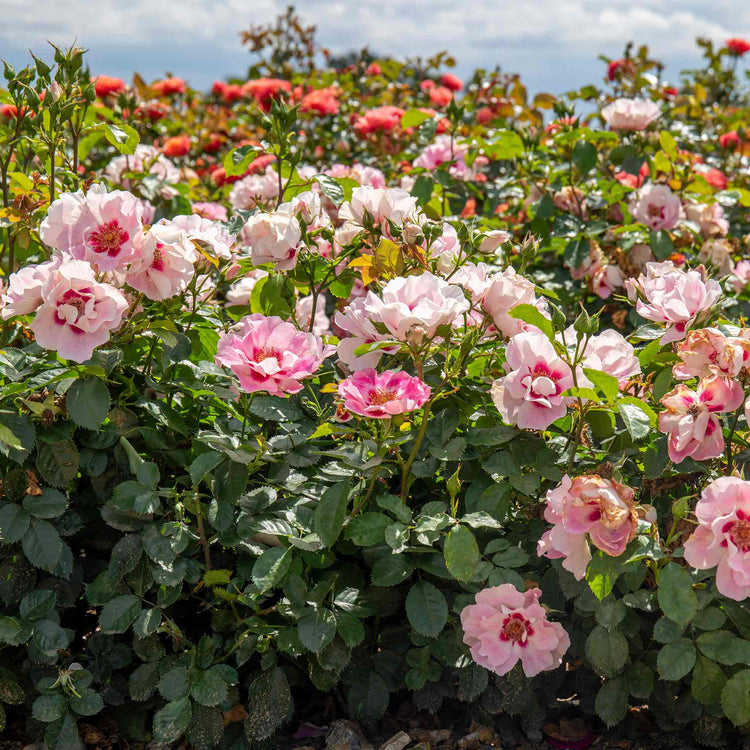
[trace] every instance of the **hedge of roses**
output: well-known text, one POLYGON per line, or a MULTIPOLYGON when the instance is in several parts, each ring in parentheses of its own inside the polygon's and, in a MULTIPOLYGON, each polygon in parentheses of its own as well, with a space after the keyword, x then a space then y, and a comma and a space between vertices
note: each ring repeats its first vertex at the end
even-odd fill
POLYGON ((247 33, 259 58, 245 81, 218 82, 204 95, 177 77, 152 82, 89 76, 80 50, 55 50, 54 66, 6 67, 0 117, 2 348, 0 352, 0 704, 0 716, 55 748, 74 747, 80 726, 107 720, 130 742, 186 740, 193 748, 277 747, 277 734, 331 693, 344 714, 370 724, 406 698, 428 713, 446 706, 484 723, 509 713, 527 730, 573 715, 630 733, 631 707, 648 706, 662 730, 689 730, 700 744, 721 746, 750 724, 750 482, 742 478, 750 455, 750 295, 748 90, 742 84, 743 39, 718 48, 701 40, 706 63, 669 87, 645 47, 608 61, 603 86, 530 97, 517 76, 480 70, 466 83, 446 71, 448 55, 407 63, 364 56, 316 68, 310 29, 289 24, 247 33))

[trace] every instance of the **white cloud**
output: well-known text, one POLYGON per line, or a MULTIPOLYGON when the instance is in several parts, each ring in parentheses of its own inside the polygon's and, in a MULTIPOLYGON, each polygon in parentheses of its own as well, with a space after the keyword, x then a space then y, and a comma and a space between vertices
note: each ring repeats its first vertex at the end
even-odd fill
MULTIPOLYGON (((549 88, 578 83, 584 69, 591 80, 600 77, 596 54, 618 55, 628 40, 649 44, 653 55, 679 66, 700 58, 693 39, 703 35, 720 42, 729 36, 750 36, 750 4, 741 0, 581 0, 410 0, 380 0, 372 5, 339 0, 303 0, 296 7, 306 21, 317 24, 319 41, 336 53, 367 46, 382 54, 426 55, 445 48, 455 55, 464 73, 474 66, 491 67, 499 63, 506 70, 516 70, 549 88)), ((287 0, 133 0, 0 0, 0 51, 17 63, 24 48, 42 49, 46 39, 65 44, 74 40, 91 49, 92 67, 125 76, 133 68, 153 77, 168 69, 178 73, 187 70, 192 82, 200 86, 229 72, 236 72, 250 60, 242 50, 237 32, 253 23, 266 23, 287 6, 287 0)))

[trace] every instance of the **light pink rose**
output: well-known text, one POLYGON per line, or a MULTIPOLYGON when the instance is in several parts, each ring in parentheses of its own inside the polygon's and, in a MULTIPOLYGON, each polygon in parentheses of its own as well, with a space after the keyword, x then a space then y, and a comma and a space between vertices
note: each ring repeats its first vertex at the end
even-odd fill
POLYGON ((278 271, 290 270, 295 267, 300 248, 301 236, 301 228, 297 218, 286 213, 274 212, 259 212, 249 218, 242 230, 241 235, 243 245, 250 247, 251 258, 254 265, 261 265, 272 262, 278 271))
MULTIPOLYGON (((317 300, 315 314, 315 320, 312 331, 317 335, 322 336, 331 335, 331 322, 326 313, 326 296, 320 293, 317 300)), ((298 298, 295 307, 295 313, 297 322, 300 327, 305 330, 309 329, 312 310, 313 298, 312 294, 298 298)))
POLYGON ((211 246, 216 257, 227 260, 232 257, 231 250, 237 238, 228 232, 224 227, 212 220, 203 218, 199 214, 192 215, 179 215, 170 220, 171 224, 180 228, 185 232, 189 240, 195 240, 206 243, 211 246))
POLYGON ((322 339, 313 333, 300 331, 296 326, 275 316, 267 317, 260 314, 253 314, 243 318, 238 325, 238 331, 223 335, 218 342, 216 364, 229 368, 239 379, 241 388, 246 392, 265 391, 272 395, 281 396, 298 393, 303 386, 301 381, 311 377, 321 366, 325 358, 335 351, 335 347, 323 344, 322 339))
POLYGON ((734 384, 718 376, 701 380, 696 391, 691 390, 686 385, 680 384, 661 399, 661 403, 666 409, 659 414, 659 430, 668 435, 668 450, 670 458, 675 464, 681 463, 685 458, 690 457, 697 461, 701 461, 720 456, 724 449, 724 439, 717 413, 734 411, 742 404, 743 396, 742 388, 733 388, 734 384))
POLYGON ((655 322, 668 323, 667 330, 660 340, 664 344, 682 339, 689 327, 701 318, 701 314, 709 311, 718 300, 721 294, 721 287, 714 279, 706 280, 705 271, 702 266, 697 269, 685 271, 678 269, 669 261, 658 263, 647 263, 643 273, 636 279, 628 279, 625 284, 630 300, 636 302, 636 310, 642 317, 655 322))
POLYGON ((733 271, 734 263, 731 256, 734 250, 730 242, 724 239, 711 239, 704 242, 698 254, 698 260, 703 263, 707 263, 713 266, 722 277, 728 275, 733 271))
POLYGON ((230 204, 233 209, 251 210, 256 208, 260 205, 267 205, 272 201, 276 202, 279 192, 278 175, 273 165, 268 165, 263 174, 251 174, 234 183, 228 197, 230 204))
POLYGON ((365 301, 365 311, 372 321, 382 323, 397 340, 418 343, 436 336, 439 327, 452 324, 457 317, 468 311, 470 306, 461 287, 449 283, 427 272, 417 275, 394 278, 386 284, 380 297, 369 291, 365 301))
POLYGON ((426 251, 428 258, 432 260, 437 260, 437 270, 444 274, 450 273, 456 266, 460 259, 461 253, 461 245, 459 241, 456 229, 450 224, 445 221, 441 235, 434 239, 426 251))
POLYGON ((737 477, 721 477, 708 484, 696 506, 695 512, 699 525, 684 545, 684 556, 688 564, 697 569, 708 569, 716 567, 716 585, 720 593, 736 601, 743 601, 750 596, 750 483, 737 477))
MULTIPOLYGON (((640 363, 635 353, 634 347, 618 332, 612 329, 608 329, 597 335, 592 336, 588 339, 582 352, 583 359, 580 365, 584 368, 600 371, 617 378, 620 390, 624 390, 631 378, 641 373, 640 363)), ((572 326, 564 331, 564 336, 557 336, 566 346, 575 348, 577 335, 572 326)))
POLYGON ((507 346, 505 367, 509 370, 508 374, 493 383, 491 391, 492 397, 505 422, 526 429, 542 430, 565 415, 570 398, 560 395, 565 391, 573 387, 574 383, 570 367, 559 357, 552 344, 543 333, 535 330, 517 334, 511 338, 507 346))
POLYGON ((501 333, 506 336, 512 336, 524 330, 528 326, 523 321, 511 317, 508 312, 520 304, 532 304, 544 312, 544 302, 536 298, 534 283, 519 274, 510 266, 502 271, 492 275, 489 286, 484 295, 482 306, 487 313, 492 317, 494 324, 501 333))
POLYGON ((684 209, 687 220, 694 222, 699 225, 701 233, 706 237, 727 236, 729 229, 729 222, 724 216, 724 211, 722 206, 718 202, 710 205, 686 203, 684 209))
POLYGON ((398 188, 382 188, 360 187, 353 190, 351 201, 343 203, 339 210, 339 219, 351 221, 362 227, 369 223, 381 229, 385 234, 390 235, 389 221, 398 226, 402 226, 417 213, 417 198, 398 188))
POLYGON ((55 256, 51 260, 41 264, 23 267, 9 277, 8 286, 0 298, 0 315, 5 321, 19 315, 24 315, 34 312, 43 302, 43 289, 55 270, 59 267, 63 260, 62 256, 55 256))
POLYGON ((634 220, 643 224, 655 231, 672 229, 685 216, 679 196, 675 195, 667 185, 652 183, 641 189, 634 197, 629 208, 634 220))
POLYGON ((52 203, 48 212, 40 227, 40 236, 43 242, 63 254, 79 260, 86 260, 94 265, 101 271, 124 270, 135 254, 134 242, 143 231, 144 211, 143 202, 130 193, 123 191, 108 192, 103 185, 95 185, 87 192, 65 193, 52 203))
POLYGON ((419 408, 428 400, 431 390, 423 381, 402 371, 389 370, 379 374, 374 368, 367 368, 356 372, 338 384, 338 394, 344 401, 344 408, 353 413, 365 417, 379 419, 388 419, 393 416, 410 412, 419 408))
POLYGON ((661 112, 659 106, 650 100, 619 98, 603 108, 601 113, 603 118, 613 130, 643 130, 652 122, 660 116, 661 112))
POLYGON ((593 292, 602 299, 606 299, 610 297, 613 291, 623 286, 625 280, 622 270, 615 264, 608 263, 599 266, 592 275, 591 282, 591 287, 593 292))
POLYGON ((546 494, 545 519, 554 525, 540 539, 537 552, 551 559, 564 558, 562 566, 580 580, 585 576, 587 565, 591 558, 586 535, 596 547, 611 556, 616 557, 622 554, 627 546, 635 537, 637 530, 637 517, 634 505, 634 490, 621 483, 592 474, 571 478, 565 474, 560 485, 546 494))
POLYGON ((227 221, 228 217, 227 208, 220 203, 212 202, 203 202, 197 201, 192 204, 193 213, 210 220, 215 221, 227 221))
POLYGON ((468 292, 473 305, 480 305, 483 299, 492 282, 494 269, 493 267, 487 264, 481 262, 479 263, 467 263, 460 267, 450 278, 451 283, 459 285, 468 292))
POLYGON ((360 164, 356 162, 350 165, 338 164, 333 164, 330 168, 326 169, 324 173, 335 178, 343 178, 354 179, 362 186, 377 188, 386 188, 386 182, 384 172, 376 168, 360 164))
POLYGON ((468 166, 465 159, 469 149, 468 145, 458 143, 448 135, 437 136, 434 142, 425 148, 422 152, 413 162, 413 166, 430 170, 434 170, 444 164, 449 164, 448 173, 456 179, 464 181, 476 179, 477 174, 474 169, 468 166))
POLYGON ((573 279, 578 280, 582 279, 588 276, 593 276, 602 266, 604 257, 600 247, 596 242, 589 242, 589 252, 579 267, 570 269, 570 274, 573 279))
POLYGON ((493 253, 503 244, 511 240, 511 236, 507 231, 501 230, 490 230, 492 231, 485 232, 478 248, 481 253, 488 254, 493 253))
MULTIPOLYGON (((111 184, 121 184, 126 190, 130 188, 130 179, 124 176, 128 172, 140 173, 145 172, 164 182, 171 184, 179 182, 181 178, 180 171, 170 160, 163 155, 159 149, 149 145, 139 144, 132 155, 121 155, 111 160, 103 172, 111 184)), ((174 189, 170 190, 174 193, 174 189)))
POLYGON ((384 354, 391 353, 398 351, 398 346, 377 349, 361 355, 355 355, 356 349, 365 344, 386 340, 387 337, 378 333, 367 314, 365 297, 359 297, 354 299, 341 311, 337 311, 334 316, 334 324, 347 335, 341 336, 337 349, 339 359, 352 371, 376 367, 384 354))
POLYGON ((163 220, 151 227, 149 231, 137 241, 137 258, 131 265, 126 277, 127 284, 152 300, 163 300, 184 292, 194 275, 194 265, 197 260, 197 252, 182 228, 163 220))
POLYGON ((548 621, 546 611, 538 602, 542 592, 537 587, 520 594, 510 583, 478 591, 474 603, 464 607, 461 613, 461 623, 464 634, 464 641, 470 648, 473 660, 478 664, 499 675, 507 674, 519 660, 527 677, 532 677, 544 671, 555 669, 561 665, 563 657, 570 645, 570 638, 561 624, 548 621))
POLYGON ((750 261, 746 260, 740 260, 735 266, 729 280, 735 292, 739 294, 750 284, 750 261))
POLYGON ((51 271, 41 291, 42 301, 30 326, 38 345, 46 349, 57 351, 60 357, 82 363, 91 357, 95 348, 104 344, 109 340, 111 330, 118 327, 128 306, 127 301, 119 290, 108 284, 98 283, 91 264, 78 260, 65 260, 51 271))
MULTIPOLYGON (((710 378, 716 376, 732 379, 737 378, 742 370, 750 364, 750 341, 739 337, 727 337, 716 328, 705 328, 689 332, 684 340, 677 345, 676 352, 681 362, 673 367, 674 377, 679 380, 686 380, 692 378, 710 378)), ((742 390, 741 386, 735 382, 734 384, 742 390)))

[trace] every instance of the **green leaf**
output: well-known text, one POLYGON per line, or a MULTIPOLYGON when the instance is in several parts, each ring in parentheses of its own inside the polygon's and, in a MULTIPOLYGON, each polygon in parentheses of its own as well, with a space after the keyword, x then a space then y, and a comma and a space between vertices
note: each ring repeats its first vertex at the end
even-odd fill
POLYGON ((595 711, 608 727, 612 727, 624 719, 627 712, 628 700, 628 692, 625 682, 623 678, 616 678, 605 682, 598 692, 595 701, 595 711))
POLYGON ((16 413, 0 412, 0 452, 10 458, 17 463, 22 464, 28 456, 34 446, 36 438, 34 425, 26 415, 20 415, 16 413))
POLYGON ((79 466, 79 453, 74 443, 70 440, 65 440, 53 443, 41 443, 37 449, 36 466, 43 478, 51 485, 55 487, 64 487, 70 484, 77 475, 79 466))
POLYGON ((110 395, 107 385, 103 380, 96 378, 88 378, 81 380, 76 380, 66 393, 65 401, 67 410, 73 422, 82 427, 91 430, 98 430, 104 421, 110 409, 110 395))
POLYGON ((448 570, 457 580, 470 580, 481 557, 478 545, 472 533, 468 527, 456 524, 449 532, 444 543, 444 556, 448 570))
POLYGON ((661 571, 657 593, 657 597, 662 610, 666 616, 683 627, 690 623, 697 611, 698 604, 696 595, 692 588, 692 580, 687 570, 670 561, 661 571))
POLYGON ((437 637, 442 631, 448 617, 448 607, 442 592, 432 584, 426 581, 419 581, 411 587, 406 599, 406 612, 410 623, 417 632, 430 637, 437 637))
POLYGON ((25 556, 35 566, 54 573, 63 553, 64 544, 57 530, 47 521, 34 519, 22 539, 22 545, 25 556))
POLYGON ((610 630, 618 626, 620 622, 624 619, 627 613, 627 607, 621 599, 608 598, 601 602, 596 611, 596 619, 599 624, 610 630))
POLYGON ((552 341, 554 340, 554 329, 551 321, 546 317, 534 306, 530 304, 519 304, 512 308, 508 313, 509 316, 515 319, 521 320, 536 327, 541 331, 552 341))
POLYGON ((158 743, 170 743, 176 741, 183 735, 191 721, 192 711, 191 700, 187 697, 182 698, 168 703, 154 715, 153 724, 154 741, 158 743))
POLYGON ((692 696, 698 701, 707 705, 716 706, 720 704, 722 691, 728 679, 717 663, 699 654, 692 674, 691 687, 692 696))
POLYGON ((674 160, 677 155, 677 144, 675 138, 667 131, 661 131, 659 135, 659 142, 661 147, 669 157, 670 159, 674 160))
POLYGON ((653 253, 657 260, 667 260, 674 251, 674 244, 669 234, 666 230, 650 231, 650 242, 653 253))
POLYGON ((583 368, 584 375, 604 394, 608 401, 614 402, 619 394, 619 383, 617 378, 602 371, 596 370, 589 368, 583 368))
POLYGON ((56 595, 54 591, 45 589, 41 589, 25 596, 21 601, 19 611, 22 618, 28 620, 33 621, 41 619, 51 613, 55 606, 56 600, 56 595))
POLYGON ((619 567, 616 559, 601 551, 597 551, 593 556, 587 567, 586 574, 586 579, 590 588, 597 598, 601 600, 608 596, 612 591, 617 578, 619 574, 619 567))
POLYGON ((133 631, 137 638, 144 638, 156 632, 162 621, 162 615, 159 609, 154 608, 152 609, 143 609, 137 618, 133 625, 133 631))
POLYGON ((220 669, 212 668, 201 673, 191 688, 191 697, 197 702, 205 706, 216 706, 225 701, 226 699, 228 687, 222 676, 220 669))
POLYGON ((571 269, 577 269, 583 266, 591 251, 591 245, 588 237, 582 236, 569 241, 566 246, 564 252, 564 261, 571 269))
POLYGON ((745 669, 735 674, 725 684, 721 693, 721 706, 725 714, 735 726, 743 726, 750 722, 750 670, 745 669))
POLYGON ((309 607, 298 621, 298 632, 300 640, 305 647, 316 653, 320 653, 333 639, 336 633, 336 621, 332 612, 326 608, 318 607, 309 607))
POLYGON ((315 508, 313 523, 313 528, 321 540, 324 546, 329 547, 335 542, 341 531, 346 514, 349 499, 350 483, 346 481, 342 481, 326 489, 315 508))
POLYGON ((257 148, 251 145, 244 145, 230 151, 225 157, 223 161, 223 165, 227 176, 234 176, 243 175, 246 171, 258 152, 257 148))
POLYGON ((292 698, 285 672, 277 667, 260 674, 250 685, 248 692, 248 702, 247 707, 249 716, 245 723, 245 731, 249 739, 256 741, 260 741, 272 736, 279 727, 287 721, 291 712, 292 698))
POLYGON ((706 657, 725 665, 750 664, 750 641, 744 640, 726 630, 720 630, 703 633, 697 638, 697 644, 700 650, 706 657))
POLYGON ((200 705, 193 705, 192 719, 185 736, 190 746, 200 750, 210 750, 219 744, 224 734, 224 725, 223 714, 221 710, 200 705))
POLYGON ((429 112, 425 112, 419 109, 407 109, 401 117, 401 126, 404 128, 410 128, 417 127, 432 117, 432 116, 429 112))
POLYGON ((597 162, 597 152, 594 145, 584 140, 580 140, 575 145, 572 152, 572 161, 582 174, 586 174, 593 169, 597 162))
POLYGON ((649 435, 651 430, 651 422, 647 413, 643 407, 632 403, 627 403, 619 402, 617 408, 619 413, 631 438, 635 441, 641 440, 649 435))
POLYGON ((356 516, 350 520, 345 529, 345 537, 349 539, 358 546, 367 547, 381 544, 384 540, 385 529, 392 523, 392 519, 384 514, 376 512, 366 512, 356 516))
POLYGON ((291 548, 271 547, 263 552, 257 559, 252 570, 252 577, 253 581, 261 593, 276 587, 282 582, 288 571, 292 561, 291 548))
POLYGON ((46 744, 50 750, 67 750, 70 748, 77 747, 80 741, 77 725, 75 718, 69 711, 66 711, 63 716, 54 722, 49 724, 44 734, 44 739, 46 744))
POLYGON ((110 123, 105 123, 102 125, 106 140, 118 151, 122 154, 133 154, 140 140, 138 133, 134 128, 119 121, 118 124, 110 123))
POLYGON ((633 696, 640 699, 646 699, 651 695, 654 685, 654 673, 647 665, 642 662, 637 662, 630 667, 624 675, 625 684, 629 693, 633 696))
POLYGON ((5 544, 12 544, 18 542, 28 530, 30 522, 30 517, 27 511, 20 506, 12 503, 9 503, 0 509, 0 543, 5 544))
POLYGON ((371 580, 373 586, 386 587, 398 585, 408 579, 414 571, 414 565, 404 554, 392 554, 378 559, 372 567, 371 580))
POLYGON ((51 488, 45 488, 44 492, 40 495, 27 495, 23 501, 23 507, 33 516, 43 519, 55 518, 64 514, 67 508, 67 497, 59 491, 51 488))
POLYGON ((225 456, 221 453, 214 451, 208 451, 199 455, 194 459, 189 468, 190 475, 193 486, 197 487, 209 472, 214 469, 225 460, 225 456))
POLYGON ((657 642, 664 644, 671 643, 678 640, 682 636, 685 626, 678 624, 666 617, 662 617, 654 624, 653 637, 657 642))
POLYGON ((319 185, 323 194, 330 199, 333 204, 338 208, 344 201, 345 197, 345 193, 343 188, 336 179, 324 174, 317 174, 314 178, 319 185))
POLYGON ((144 662, 132 672, 129 678, 129 689, 130 697, 135 701, 144 701, 151 697, 156 690, 158 682, 160 665, 159 661, 144 662))
POLYGON ((388 687, 383 678, 373 671, 369 671, 364 679, 358 680, 349 690, 347 698, 348 705, 353 715, 356 719, 365 723, 373 723, 382 717, 388 707, 390 695, 388 687))
POLYGON ((524 147, 523 142, 519 135, 511 131, 499 131, 491 142, 484 144, 485 153, 492 159, 499 160, 508 160, 523 155, 524 151, 524 147))
POLYGON ((123 594, 115 597, 105 604, 99 618, 99 626, 104 633, 124 633, 133 623, 141 612, 141 601, 138 597, 128 594, 123 594))
POLYGON ((623 670, 628 658, 628 646, 627 639, 620 633, 616 631, 610 631, 598 624, 593 629, 586 640, 585 649, 587 657, 597 672, 606 677, 614 676, 623 670))
POLYGON ((677 681, 688 675, 696 663, 696 650, 692 641, 684 638, 665 645, 660 649, 657 660, 657 667, 660 677, 666 680, 677 681))
POLYGON ((32 716, 39 721, 47 723, 54 721, 62 717, 66 710, 66 705, 64 697, 58 693, 39 696, 35 701, 32 708, 32 716))
POLYGON ((69 706, 75 713, 81 716, 93 716, 99 713, 103 709, 104 705, 101 695, 93 689, 87 687, 85 688, 78 688, 78 695, 72 694, 69 697, 69 706))
POLYGON ((298 421, 303 415, 301 411, 292 401, 269 396, 258 396, 256 395, 251 402, 249 408, 249 412, 263 419, 272 421, 289 422, 298 421))

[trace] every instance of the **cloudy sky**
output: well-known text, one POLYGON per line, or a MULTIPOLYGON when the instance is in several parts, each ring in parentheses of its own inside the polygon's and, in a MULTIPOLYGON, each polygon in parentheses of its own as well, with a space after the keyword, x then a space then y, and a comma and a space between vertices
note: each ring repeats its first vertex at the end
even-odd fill
MULTIPOLYGON (((305 21, 317 24, 319 41, 336 53, 369 46, 374 52, 405 56, 447 49, 458 59, 457 73, 467 75, 475 66, 491 67, 499 63, 504 71, 520 72, 532 91, 547 90, 557 93, 601 77, 604 66, 595 57, 601 53, 617 57, 628 40, 649 44, 653 54, 667 64, 666 78, 676 81, 680 69, 698 64, 700 54, 693 41, 698 35, 721 41, 731 36, 750 38, 750 2, 743 0, 468 0, 298 0, 296 6, 305 21)), ((231 73, 242 75, 250 58, 239 43, 238 30, 269 21, 288 4, 287 0, 34 0, 0 0, 0 57, 21 65, 28 59, 26 49, 44 50, 47 40, 64 45, 76 40, 91 51, 88 58, 93 73, 106 73, 127 78, 136 69, 148 80, 169 72, 183 76, 195 87, 208 87, 212 81, 231 73)))

